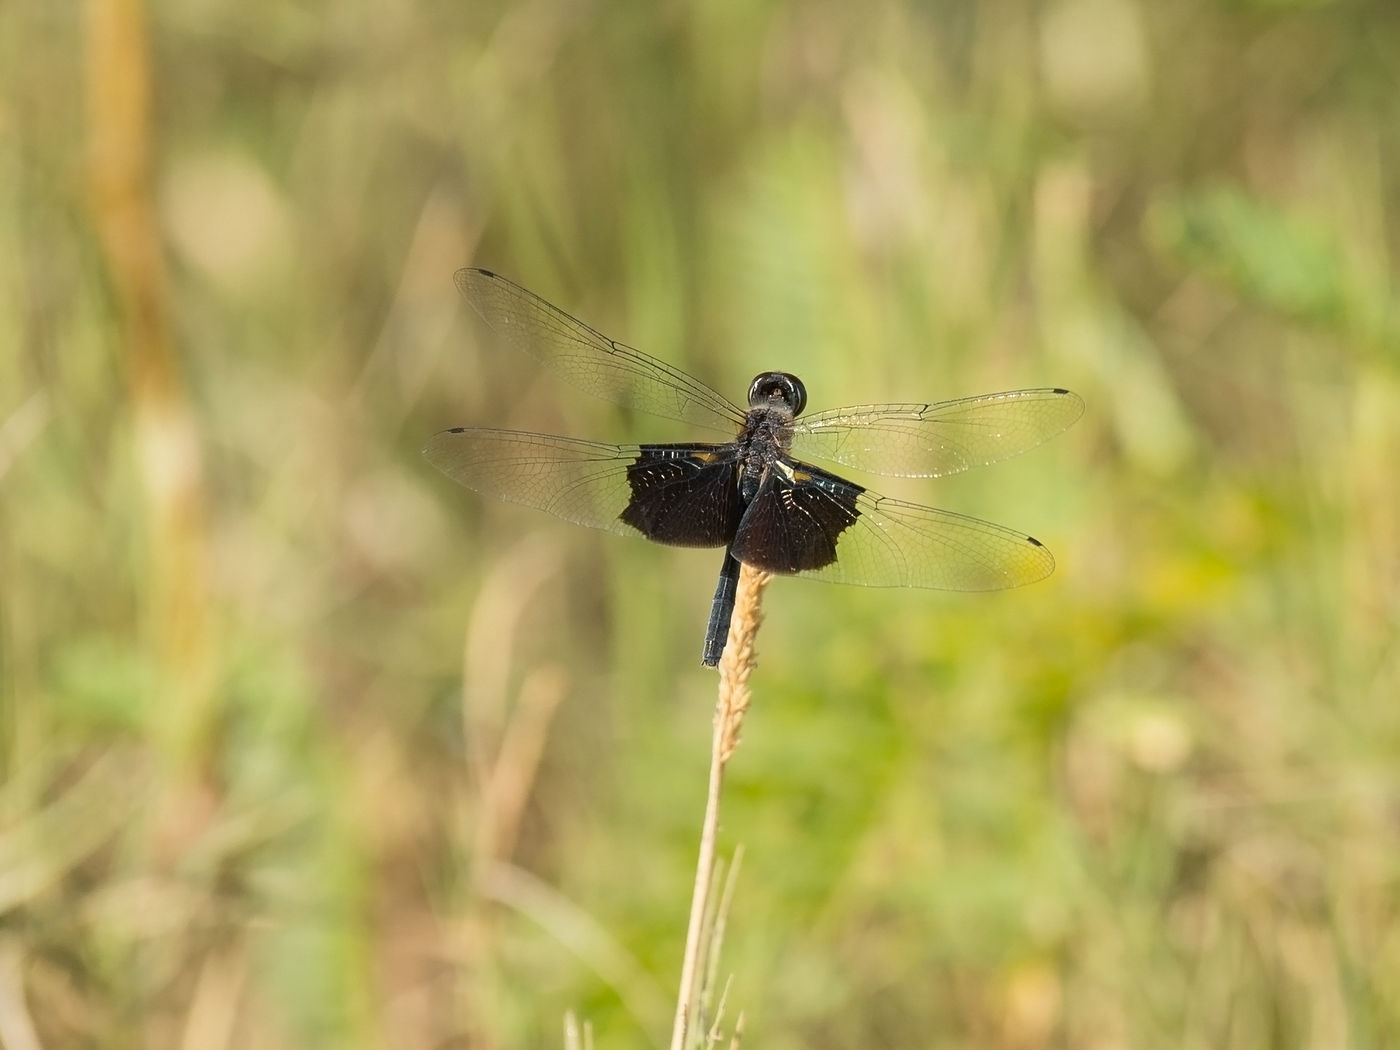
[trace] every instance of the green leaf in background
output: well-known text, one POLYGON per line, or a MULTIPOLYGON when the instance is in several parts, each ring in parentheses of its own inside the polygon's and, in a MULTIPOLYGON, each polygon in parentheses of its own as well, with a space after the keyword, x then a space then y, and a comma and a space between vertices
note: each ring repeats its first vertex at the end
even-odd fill
POLYGON ((72 731, 78 734, 135 731, 141 728, 151 704, 155 702, 160 679, 146 652, 131 640, 121 640, 108 635, 80 635, 64 643, 54 657, 54 686, 51 698, 53 713, 69 722, 72 731))
POLYGON ((1243 299, 1291 316, 1322 323, 1337 324, 1346 302, 1342 290, 1346 280, 1342 259, 1327 234, 1260 198, 1235 187, 1222 186, 1195 192, 1187 192, 1158 202, 1149 216, 1149 231, 1157 245, 1180 266, 1209 275, 1243 299))

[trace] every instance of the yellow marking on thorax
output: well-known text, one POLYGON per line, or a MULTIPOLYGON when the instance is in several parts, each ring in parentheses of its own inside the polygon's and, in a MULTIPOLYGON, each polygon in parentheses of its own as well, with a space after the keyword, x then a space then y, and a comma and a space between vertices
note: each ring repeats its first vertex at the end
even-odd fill
POLYGON ((794 484, 802 483, 812 480, 812 475, 805 471, 799 470, 790 464, 780 460, 774 460, 773 465, 785 479, 794 484))

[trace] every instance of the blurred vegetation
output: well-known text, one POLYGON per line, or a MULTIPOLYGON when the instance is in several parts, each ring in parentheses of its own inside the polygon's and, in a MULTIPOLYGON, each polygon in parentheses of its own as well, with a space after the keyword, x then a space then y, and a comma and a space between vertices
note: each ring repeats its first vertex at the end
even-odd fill
POLYGON ((767 1047, 1365 1048, 1400 1045, 1400 497, 1400 312, 1400 9, 1389 0, 1111 0, 596 4, 569 0, 356 0, 343 4, 19 0, 0 9, 0 495, 0 1040, 6 1047, 506 1047, 559 1045, 566 1008, 592 1021, 600 1047, 660 1043, 680 962, 715 680, 697 661, 718 555, 629 544, 459 491, 418 457, 426 436, 451 424, 519 426, 618 441, 675 431, 579 398, 481 338, 452 291, 451 271, 471 261, 497 269, 605 330, 737 393, 762 368, 800 372, 816 407, 1064 384, 1088 401, 1086 419, 1051 446, 964 479, 876 486, 1035 532, 1060 559, 1050 582, 998 596, 865 591, 781 580, 770 590, 747 738, 731 768, 722 848, 747 845, 725 956, 749 1045, 767 1047))

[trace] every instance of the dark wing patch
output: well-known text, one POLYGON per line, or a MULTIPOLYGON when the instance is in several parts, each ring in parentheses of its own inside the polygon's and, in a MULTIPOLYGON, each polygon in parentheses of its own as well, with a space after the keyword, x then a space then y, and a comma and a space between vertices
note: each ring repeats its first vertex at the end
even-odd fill
POLYGON ((734 447, 687 444, 651 444, 640 446, 637 456, 626 469, 631 498, 620 519, 656 542, 678 546, 711 547, 728 545, 738 526, 741 511, 734 447))
POLYGON ((837 558, 839 537, 858 519, 857 501, 864 488, 847 480, 809 466, 789 463, 795 469, 791 478, 774 468, 763 482, 745 512, 734 540, 733 553, 740 561, 771 572, 789 574, 820 569, 831 564, 837 558))

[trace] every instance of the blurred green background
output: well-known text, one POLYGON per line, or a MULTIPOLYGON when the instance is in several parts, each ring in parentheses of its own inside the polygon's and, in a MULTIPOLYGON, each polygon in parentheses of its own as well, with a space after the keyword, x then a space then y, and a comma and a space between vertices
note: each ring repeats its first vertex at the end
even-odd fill
POLYGON ((1063 384, 1085 396, 1087 416, 1063 437, 1015 461, 946 482, 873 482, 882 492, 986 517, 1039 535, 1060 562, 1049 582, 996 596, 862 590, 779 579, 769 591, 745 742, 731 766, 720 849, 746 848, 722 964, 752 1047, 1379 1048, 1400 1045, 1400 497, 1400 331, 1394 255, 1400 248, 1400 8, 1391 2, 1065 0, 635 3, 356 0, 342 4, 21 0, 0 7, 0 1041, 6 1047, 557 1047, 567 1008, 591 1021, 600 1047, 660 1045, 668 1032, 703 796, 715 676, 697 664, 718 552, 675 551, 595 534, 458 489, 419 458, 426 437, 452 424, 522 427, 615 441, 676 437, 676 428, 579 397, 484 337, 454 294, 452 270, 470 262, 504 272, 572 313, 739 396, 757 370, 787 368, 806 379, 814 408, 1063 384))

